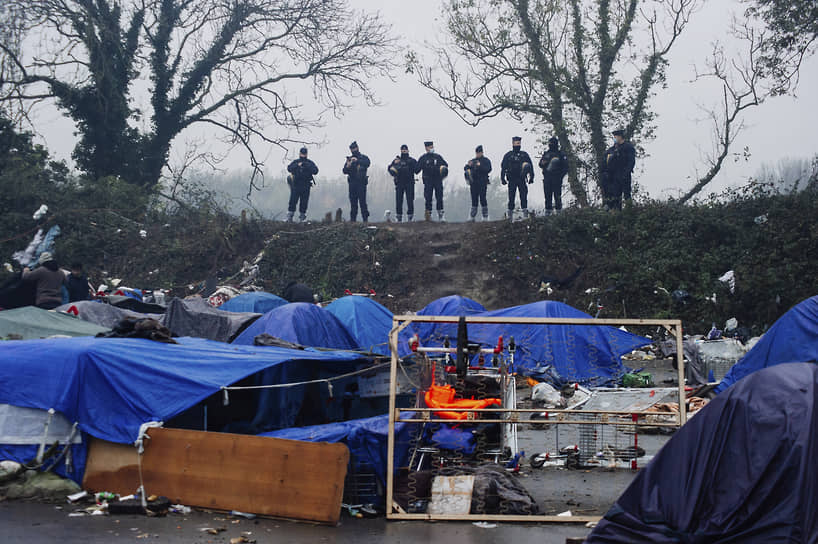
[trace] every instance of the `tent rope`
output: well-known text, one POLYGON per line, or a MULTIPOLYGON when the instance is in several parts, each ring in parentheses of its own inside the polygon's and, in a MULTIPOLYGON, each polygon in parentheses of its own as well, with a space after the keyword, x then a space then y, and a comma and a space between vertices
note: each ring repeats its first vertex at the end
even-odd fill
POLYGON ((328 386, 331 394, 333 389, 330 382, 350 377, 367 373, 385 367, 390 366, 392 362, 389 362, 361 369, 334 377, 280 384, 274 384, 250 386, 222 386, 221 390, 226 392, 228 391, 249 390, 272 389, 294 387, 325 382, 328 386))

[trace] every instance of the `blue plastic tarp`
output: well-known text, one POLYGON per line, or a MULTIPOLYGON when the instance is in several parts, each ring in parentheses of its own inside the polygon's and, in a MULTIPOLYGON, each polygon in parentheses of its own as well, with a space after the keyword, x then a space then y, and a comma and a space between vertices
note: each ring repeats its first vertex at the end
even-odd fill
MULTIPOLYGON (((325 309, 336 317, 344 325, 361 349, 386 356, 391 354, 388 343, 388 337, 393 325, 393 314, 387 308, 368 297, 358 296, 344 296, 329 304, 325 309)), ((404 329, 399 337, 398 348, 398 353, 400 357, 408 356, 410 352, 408 341, 411 335, 404 329)))
POLYGON ((764 368, 784 363, 797 362, 818 361, 818 295, 801 302, 786 313, 766 332, 754 347, 731 368, 717 387, 715 392, 722 392, 742 378, 764 368))
MULTIPOLYGON (((352 468, 355 473, 374 471, 384 486, 386 481, 387 463, 388 415, 314 426, 284 429, 260 435, 288 439, 315 442, 344 442, 350 450, 352 468)), ((417 425, 409 423, 395 423, 395 468, 405 467, 408 463, 409 446, 412 442, 417 431, 417 425)))
MULTIPOLYGON (((452 295, 435 300, 416 313, 420 316, 470 316, 479 314, 486 311, 486 307, 471 299, 457 295, 452 295)), ((418 336, 421 345, 441 345, 447 335, 454 343, 457 333, 457 325, 425 323, 412 323, 412 329, 418 336)))
POLYGON ((80 430, 102 439, 120 443, 130 443, 136 440, 140 426, 149 421, 165 421, 243 378, 265 370, 280 369, 286 376, 287 368, 300 369, 315 366, 332 366, 344 362, 348 372, 361 357, 348 353, 293 350, 284 348, 235 346, 201 339, 181 338, 178 345, 160 343, 142 339, 73 338, 8 342, 0 342, 0 403, 48 410, 52 408, 61 413, 71 422, 78 422, 80 430))
POLYGON ((258 313, 263 314, 288 303, 286 300, 273 294, 259 291, 244 293, 229 300, 217 308, 221 310, 240 313, 258 313))
POLYGON ((818 542, 818 465, 815 461, 818 443, 818 366, 810 363, 793 363, 761 370, 741 380, 713 400, 680 429, 636 478, 586 540, 590 544, 643 542, 666 543, 818 542))
MULTIPOLYGON (((479 342, 484 347, 495 347, 501 335, 507 347, 512 336, 516 342, 515 370, 526 375, 535 375, 556 383, 577 382, 587 385, 598 386, 616 383, 626 370, 621 361, 622 356, 638 348, 652 343, 649 339, 609 326, 565 325, 516 325, 502 324, 494 325, 468 324, 468 340, 479 342)), ((473 314, 482 317, 536 317, 591 318, 588 314, 562 303, 551 301, 542 301, 535 303, 498 310, 473 314)), ((453 343, 456 339, 456 325, 433 325, 427 341, 423 345, 441 345, 442 331, 447 331, 453 343)))
POLYGON ((310 303, 291 303, 279 307, 265 314, 246 329, 231 343, 235 345, 253 345, 255 337, 264 333, 287 341, 305 346, 346 350, 354 350, 359 348, 355 340, 336 316, 324 309, 310 303))

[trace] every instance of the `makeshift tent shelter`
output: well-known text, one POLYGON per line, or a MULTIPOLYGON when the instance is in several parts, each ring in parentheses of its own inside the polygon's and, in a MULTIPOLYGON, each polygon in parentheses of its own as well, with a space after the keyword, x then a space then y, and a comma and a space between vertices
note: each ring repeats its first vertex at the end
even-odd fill
POLYGON ((799 363, 780 365, 757 372, 740 381, 712 401, 676 433, 636 478, 587 539, 587 544, 644 542, 667 543, 696 542, 718 543, 749 542, 818 542, 818 465, 814 462, 818 447, 818 365, 799 363))
POLYGON ((730 369, 714 391, 722 392, 742 378, 764 368, 784 363, 795 362, 818 361, 818 295, 801 302, 792 308, 779 319, 774 324, 762 337, 751 350, 730 369))
MULTIPOLYGON (((313 378, 327 378, 351 371, 365 361, 360 355, 344 352, 324 352, 267 347, 235 346, 201 339, 179 338, 180 344, 167 344, 138 339, 75 338, 12 342, 0 342, 0 404, 44 410, 53 409, 72 422, 76 422, 80 431, 105 440, 120 443, 133 443, 139 436, 141 425, 152 422, 165 422, 228 386, 252 375, 259 375, 258 385, 291 383, 313 378)), ((259 397, 259 403, 263 402, 278 409, 266 412, 268 428, 292 426, 304 397, 303 388, 285 388, 259 397)), ((23 462, 31 459, 32 446, 1 447, 6 458, 23 462)), ((80 463, 86 453, 83 449, 74 455, 76 471, 68 476, 81 481, 84 468, 80 463)), ((85 448, 86 442, 74 447, 85 448)))
POLYGON ((254 313, 263 314, 288 303, 284 298, 269 293, 257 291, 242 294, 230 299, 223 304, 217 307, 220 310, 241 313, 254 313))
MULTIPOLYGON (((453 295, 434 300, 418 312, 417 315, 424 316, 466 316, 475 315, 486 311, 485 307, 471 299, 457 295, 453 295)), ((417 334, 422 345, 441 345, 447 335, 454 341, 457 334, 457 325, 425 323, 412 323, 412 330, 417 334)))
POLYGON ((210 305, 203 299, 198 297, 187 299, 174 298, 169 302, 165 313, 161 322, 175 335, 202 338, 223 342, 230 342, 243 330, 260 317, 260 314, 246 313, 237 313, 220 311, 210 305))
POLYGON ((14 336, 24 340, 44 338, 56 335, 73 336, 94 336, 99 333, 107 331, 111 328, 83 321, 68 315, 29 306, 0 312, 0 339, 14 336))
MULTIPOLYGON (((514 336, 517 349, 515 356, 515 370, 524 374, 538 376, 561 385, 567 382, 577 382, 588 385, 598 386, 617 382, 625 370, 620 358, 637 348, 650 344, 649 339, 609 326, 577 325, 511 325, 507 324, 487 325, 469 324, 468 329, 469 340, 480 343, 487 347, 496 345, 499 337, 503 336, 506 343, 514 336)), ((489 312, 474 314, 479 317, 591 318, 591 316, 562 303, 551 301, 543 301, 489 312)), ((455 331, 449 334, 453 342, 456 339, 456 325, 441 325, 434 326, 425 345, 440 345, 447 326, 455 331)))
POLYGON ((64 312, 76 315, 80 320, 96 324, 107 329, 111 329, 120 321, 127 318, 153 318, 160 322, 163 318, 163 314, 144 314, 137 312, 120 308, 104 303, 92 301, 80 301, 59 306, 56 310, 59 312, 64 312))
MULTIPOLYGON (((390 355, 388 340, 389 334, 393 324, 393 314, 385 307, 368 297, 358 296, 341 297, 324 308, 330 313, 336 316, 349 332, 359 347, 364 350, 384 355, 390 355)), ((410 350, 407 342, 411 335, 402 331, 401 340, 398 344, 398 351, 400 358, 408 355, 410 350)))
POLYGON ((337 317, 324 309, 310 303, 291 303, 275 309, 267 313, 251 325, 234 340, 233 344, 244 345, 253 345, 255 337, 265 333, 280 339, 305 346, 349 350, 355 350, 359 348, 357 343, 337 317))

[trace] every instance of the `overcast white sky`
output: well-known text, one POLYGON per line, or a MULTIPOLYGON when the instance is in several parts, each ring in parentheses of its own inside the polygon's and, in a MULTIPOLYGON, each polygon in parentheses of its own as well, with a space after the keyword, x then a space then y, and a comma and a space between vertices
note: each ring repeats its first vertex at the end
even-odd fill
MULTIPOLYGON (((510 146, 510 137, 519 134, 524 136, 523 146, 533 155, 541 151, 530 134, 524 132, 527 127, 506 118, 487 121, 474 128, 465 124, 430 93, 419 86, 413 76, 403 75, 403 58, 398 56, 395 60, 397 81, 375 81, 374 87, 383 105, 375 108, 360 103, 341 120, 327 118, 325 127, 316 131, 310 139, 329 142, 310 151, 325 176, 339 175, 349 142, 356 139, 377 166, 385 165, 398 151, 400 145, 406 143, 415 157, 421 153, 423 140, 434 139, 438 152, 457 168, 472 156, 476 144, 484 145, 487 156, 498 161, 510 146)), ((700 150, 710 149, 711 131, 698 105, 709 105, 718 99, 718 90, 692 81, 694 64, 702 65, 715 39, 723 39, 732 14, 742 10, 739 0, 710 1, 697 13, 673 51, 666 90, 660 90, 653 103, 659 116, 657 138, 646 145, 650 157, 644 159, 638 182, 653 196, 661 198, 676 194, 690 185, 697 167, 704 170, 700 150)), ((764 162, 774 162, 784 157, 809 157, 818 151, 815 137, 818 115, 815 97, 818 93, 818 59, 814 58, 804 66, 797 98, 787 97, 777 98, 747 113, 745 130, 735 145, 736 152, 747 144, 753 156, 748 163, 728 163, 713 189, 740 183, 764 162)), ((443 0, 416 0, 412 2, 368 0, 356 0, 351 3, 358 9, 378 10, 413 47, 422 48, 424 41, 433 40, 441 29, 443 0)), ((60 158, 68 158, 74 143, 71 124, 51 110, 40 114, 49 128, 40 127, 49 148, 60 158)), ((238 150, 231 154, 222 167, 236 171, 247 168, 247 156, 238 150)), ((273 148, 265 161, 270 174, 283 167, 284 154, 273 148)), ((542 202, 542 189, 535 183, 532 198, 542 202)), ((194 134, 186 134, 175 142, 178 150, 194 134)), ((462 175, 448 178, 462 183, 462 175)), ((221 145, 212 139, 214 150, 221 145)))

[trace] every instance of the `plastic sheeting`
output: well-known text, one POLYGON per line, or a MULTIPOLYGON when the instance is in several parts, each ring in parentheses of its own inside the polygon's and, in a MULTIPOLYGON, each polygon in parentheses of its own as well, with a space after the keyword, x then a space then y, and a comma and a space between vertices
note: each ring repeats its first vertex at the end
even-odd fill
POLYGON ((56 335, 73 336, 92 336, 110 329, 92 323, 86 322, 71 316, 30 306, 0 312, 0 338, 6 338, 10 335, 19 335, 23 340, 38 339, 56 335))
POLYGON ((136 440, 140 425, 152 421, 165 421, 235 382, 266 369, 334 365, 343 364, 349 372, 361 356, 348 353, 293 350, 271 347, 257 348, 231 345, 199 339, 181 338, 179 345, 165 344, 143 339, 72 338, 34 341, 0 342, 0 402, 17 406, 44 409, 54 408, 72 422, 78 422, 81 430, 104 440, 121 443, 130 443, 136 440))
MULTIPOLYGON (((386 485, 387 462, 388 414, 369 418, 341 422, 307 427, 285 429, 261 434, 264 436, 313 442, 342 442, 350 448, 352 470, 357 474, 374 471, 382 484, 386 485)), ((408 464, 409 447, 417 431, 417 424, 397 422, 395 426, 395 470, 408 464)))
POLYGON ((223 342, 230 342, 251 323, 258 319, 261 315, 250 313, 237 313, 222 311, 211 306, 203 299, 199 297, 187 299, 172 299, 168 304, 167 309, 161 321, 174 335, 201 338, 223 342))
POLYGON ((218 307, 219 310, 243 313, 254 313, 263 314, 288 303, 286 300, 273 294, 258 291, 245 293, 230 299, 218 307))
POLYGON ((306 346, 347 350, 354 350, 359 348, 355 340, 335 315, 315 305, 307 303, 291 303, 275 309, 267 313, 251 325, 234 340, 232 344, 245 345, 252 345, 256 336, 265 333, 280 339, 306 346))
POLYGON ((714 391, 722 392, 739 380, 761 369, 788 362, 797 362, 818 361, 818 295, 801 302, 786 313, 768 330, 749 352, 732 367, 714 391))
MULTIPOLYGON (((325 309, 336 317, 344 325, 360 348, 377 354, 387 355, 391 354, 388 343, 388 337, 393 325, 393 314, 387 308, 370 298, 361 296, 345 296, 329 304, 325 309)), ((404 329, 399 337, 398 350, 400 358, 409 355, 410 351, 407 340, 412 336, 404 329)))
MULTIPOLYGON (((515 370, 524 374, 540 376, 559 385, 568 382, 578 382, 584 385, 600 386, 617 382, 625 370, 620 358, 633 350, 651 343, 649 339, 608 326, 564 325, 511 325, 507 324, 489 325, 468 324, 468 340, 480 343, 485 347, 494 347, 502 334, 506 346, 512 336, 515 340, 517 348, 515 358, 515 370)), ((591 316, 560 302, 543 301, 494 311, 472 314, 481 317, 538 317, 590 318, 591 316)), ((456 338, 456 325, 435 326, 424 345, 441 345, 446 326, 455 331, 449 335, 453 342, 456 338)))
POLYGON ((57 308, 58 312, 74 313, 76 309, 76 315, 80 320, 96 324, 107 329, 111 329, 123 319, 131 317, 140 319, 143 318, 152 318, 161 322, 163 318, 163 314, 144 314, 137 312, 116 307, 108 304, 92 301, 79 301, 72 303, 66 304, 57 308))
POLYGON ((818 447, 818 365, 799 363, 780 365, 757 372, 740 381, 712 401, 676 433, 632 483, 587 539, 587 544, 632 542, 683 543, 818 542, 818 465, 814 462, 818 447))
MULTIPOLYGON (((452 295, 435 300, 416 313, 420 316, 469 316, 478 314, 486 311, 485 307, 471 299, 457 295, 452 295)), ((419 338, 421 345, 441 345, 447 335, 454 341, 457 335, 457 324, 412 323, 412 328, 419 338)))

